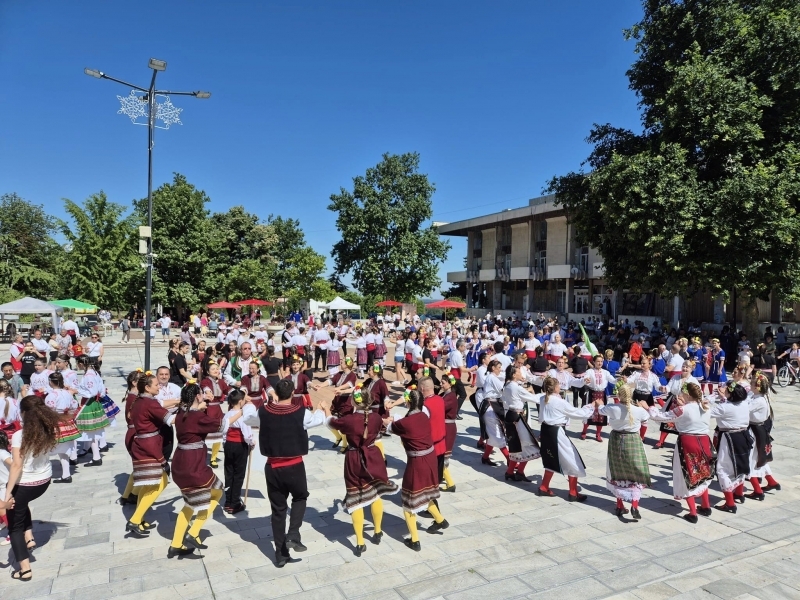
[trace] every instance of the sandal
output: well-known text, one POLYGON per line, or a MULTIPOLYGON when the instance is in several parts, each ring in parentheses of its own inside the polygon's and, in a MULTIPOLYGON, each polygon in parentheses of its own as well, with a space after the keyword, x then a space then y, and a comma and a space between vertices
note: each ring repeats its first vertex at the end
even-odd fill
POLYGON ((25 571, 19 570, 12 573, 11 577, 16 580, 23 581, 28 582, 26 581, 31 581, 32 577, 31 569, 25 571))
POLYGON ((26 541, 26 549, 30 551, 36 548, 37 547, 35 539, 31 539, 31 540, 26 541))

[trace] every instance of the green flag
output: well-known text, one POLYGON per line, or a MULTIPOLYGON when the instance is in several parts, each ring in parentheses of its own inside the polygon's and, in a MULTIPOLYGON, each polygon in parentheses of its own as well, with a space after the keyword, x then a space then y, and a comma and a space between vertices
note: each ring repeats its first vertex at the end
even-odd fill
POLYGON ((584 343, 587 349, 590 353, 592 357, 596 356, 599 353, 596 347, 592 343, 589 338, 582 324, 579 324, 579 328, 580 328, 584 343))

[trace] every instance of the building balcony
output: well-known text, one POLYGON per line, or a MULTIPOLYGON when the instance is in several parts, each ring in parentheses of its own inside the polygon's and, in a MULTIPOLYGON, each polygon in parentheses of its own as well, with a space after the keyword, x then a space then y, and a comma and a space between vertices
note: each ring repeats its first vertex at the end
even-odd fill
POLYGON ((447 279, 448 283, 459 283, 468 281, 467 271, 457 271, 455 272, 447 272, 447 279))
POLYGON ((481 269, 478 273, 478 281, 492 281, 496 279, 496 269, 481 269))

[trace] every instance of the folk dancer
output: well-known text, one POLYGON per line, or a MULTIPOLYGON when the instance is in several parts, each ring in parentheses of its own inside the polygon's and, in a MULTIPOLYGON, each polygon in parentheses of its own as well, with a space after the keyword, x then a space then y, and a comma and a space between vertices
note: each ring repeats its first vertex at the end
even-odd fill
POLYGON ((285 378, 293 382, 294 388, 294 392, 293 399, 302 403, 304 407, 310 410, 313 408, 308 388, 311 381, 307 375, 300 371, 304 363, 302 355, 293 355, 291 361, 289 375, 285 378))
MULTIPOLYGON (((608 401, 607 389, 608 385, 616 383, 616 378, 608 371, 602 368, 604 361, 602 355, 598 354, 593 359, 592 368, 584 374, 585 385, 589 391, 589 400, 593 403, 600 401, 602 405, 606 405, 608 401)), ((585 420, 583 430, 581 436, 582 441, 586 439, 588 429, 590 425, 596 425, 596 441, 602 442, 601 432, 603 427, 608 424, 608 418, 598 410, 595 410, 592 415, 585 420)))
MULTIPOLYGON (((131 445, 135 434, 135 430, 131 417, 131 410, 138 397, 137 381, 142 374, 142 369, 138 368, 128 374, 126 381, 127 387, 126 394, 123 406, 123 412, 127 427, 124 442, 126 450, 130 456, 131 450, 131 445)), ((136 504, 136 500, 130 498, 133 488, 134 482, 133 471, 131 471, 125 489, 120 497, 116 502, 121 505, 130 504, 136 504)))
POLYGON ((417 528, 416 515, 426 509, 433 517, 435 521, 426 529, 430 534, 449 528, 449 523, 445 520, 435 502, 440 495, 434 446, 431 431, 430 416, 421 393, 415 389, 408 392, 409 411, 405 416, 389 417, 383 423, 391 433, 395 433, 399 436, 407 454, 407 462, 403 477, 401 496, 404 515, 410 535, 404 542, 409 548, 417 552, 421 550, 417 528))
POLYGON ((528 402, 538 402, 537 397, 526 390, 523 386, 525 382, 525 375, 519 367, 512 365, 507 368, 502 398, 502 405, 505 410, 504 429, 509 452, 508 459, 508 465, 505 475, 505 480, 530 483, 524 472, 526 466, 529 461, 540 457, 541 453, 540 448, 528 421, 528 402))
MULTIPOLYGON (((650 357, 644 356, 641 360, 641 364, 636 371, 627 378, 626 382, 635 386, 634 391, 634 401, 637 403, 644 401, 650 407, 654 406, 655 402, 654 395, 654 391, 658 391, 661 387, 661 383, 657 375, 651 371, 652 361, 650 357)), ((647 431, 648 424, 645 422, 641 424, 640 435, 641 439, 644 439, 647 431)))
POLYGON ((279 382, 275 390, 279 400, 264 405, 258 412, 260 424, 259 433, 259 443, 261 454, 267 457, 265 472, 268 498, 270 502, 272 514, 271 520, 277 567, 281 568, 291 560, 290 548, 300 553, 308 549, 301 542, 300 530, 309 494, 303 456, 308 453, 308 429, 322 424, 330 413, 329 406, 324 401, 319 404, 321 408, 313 412, 304 409, 303 405, 292 398, 294 390, 292 383, 285 379, 279 382), (288 533, 286 529, 287 500, 290 494, 292 498, 291 512, 288 533))
MULTIPOLYGON (((178 443, 173 461, 172 474, 184 500, 184 507, 178 514, 172 541, 166 558, 191 554, 196 549, 207 549, 199 537, 203 525, 219 503, 223 493, 223 484, 206 462, 206 446, 203 438, 214 431, 224 435, 231 423, 242 417, 242 409, 235 410, 230 416, 222 417, 209 416, 205 410, 206 402, 212 398, 212 391, 202 391, 195 380, 190 379, 181 391, 180 406, 174 419, 178 443), (194 520, 190 529, 189 524, 194 514, 194 520)), ((236 390, 238 401, 249 402, 243 392, 236 390)))
POLYGON ((675 402, 674 408, 668 411, 664 411, 655 406, 649 406, 643 401, 638 402, 641 408, 649 408, 650 418, 658 422, 673 422, 678 432, 678 437, 673 456, 673 496, 677 499, 685 499, 689 510, 684 519, 691 523, 698 523, 698 515, 711 516, 711 511, 708 488, 715 474, 715 459, 708 433, 711 413, 709 403, 703 396, 700 386, 690 382, 682 390, 675 402), (695 499, 698 495, 701 499, 701 508, 697 510, 695 499))
POLYGON ((500 361, 493 359, 487 364, 487 374, 484 381, 482 410, 486 428, 487 438, 481 459, 482 463, 491 466, 495 466, 499 464, 492 461, 490 457, 494 448, 498 448, 506 459, 508 465, 509 456, 503 426, 505 415, 501 402, 504 381, 501 377, 503 365, 500 361))
POLYGON ((538 397, 539 403, 540 441, 542 462, 545 470, 540 487, 536 490, 539 496, 555 496, 550 487, 550 482, 554 473, 558 472, 567 477, 569 484, 569 494, 567 498, 570 502, 584 502, 588 497, 577 492, 578 478, 585 477, 585 465, 578 451, 565 432, 565 428, 570 418, 587 419, 596 409, 603 405, 601 399, 578 409, 563 398, 559 380, 548 376, 543 382, 543 393, 538 397))
POLYGON ((747 497, 759 501, 764 499, 764 492, 778 491, 782 488, 773 476, 769 463, 773 460, 771 431, 773 426, 773 412, 768 398, 769 384, 768 378, 758 371, 754 371, 751 380, 751 388, 754 396, 750 399, 750 422, 749 427, 754 443, 750 458, 750 468, 749 479, 754 491, 747 497), (768 485, 761 487, 759 479, 765 478, 768 485))
POLYGON ((241 380, 240 388, 246 395, 256 410, 262 406, 268 395, 275 397, 270 383, 266 376, 261 373, 262 369, 261 363, 256 360, 251 360, 248 365, 248 373, 241 380))
MULTIPOLYGON (((343 370, 335 376, 330 378, 323 383, 316 383, 311 386, 315 391, 325 387, 332 387, 335 394, 331 404, 331 412, 335 417, 340 418, 350 414, 354 409, 351 396, 356 387, 357 379, 356 375, 353 371, 353 360, 349 357, 345 357, 343 365, 343 370)), ((337 429, 332 430, 336 439, 332 447, 335 448, 343 444, 340 450, 343 454, 347 447, 347 439, 337 429)))
POLYGON ((648 412, 633 401, 633 386, 620 381, 615 387, 619 403, 606 404, 597 408, 598 412, 607 418, 612 429, 609 441, 606 469, 606 487, 616 498, 615 514, 619 517, 629 512, 624 505, 624 501, 631 504, 630 514, 636 521, 640 519, 639 505, 642 489, 651 486, 649 467, 643 444, 639 434, 640 424, 649 418, 648 412))
POLYGON ((44 399, 45 404, 59 415, 59 429, 56 447, 52 450, 52 454, 58 455, 62 468, 61 477, 52 479, 52 483, 72 483, 70 465, 77 465, 77 459, 76 440, 82 436, 75 423, 74 418, 79 406, 73 395, 64 389, 63 377, 59 373, 51 372, 49 376, 48 385, 49 392, 44 399))
POLYGON ((84 371, 84 375, 77 387, 77 393, 81 399, 81 409, 75 420, 76 426, 82 435, 80 441, 89 442, 92 454, 92 460, 86 463, 86 466, 102 466, 102 459, 100 453, 100 440, 104 429, 110 425, 108 418, 101 402, 101 398, 106 395, 106 388, 102 379, 86 356, 82 356, 77 359, 78 366, 84 371))
MULTIPOLYGON (((162 406, 166 407, 167 402, 169 405, 168 410, 174 414, 180 401, 181 387, 171 381, 171 372, 169 367, 161 366, 156 369, 156 376, 159 386, 159 390, 156 399, 162 406)), ((160 433, 162 440, 164 457, 167 461, 166 470, 169 476, 169 462, 172 456, 175 436, 172 425, 163 422, 160 428, 160 433)))
POLYGON ((314 370, 315 372, 320 370, 320 359, 322 363, 322 370, 327 369, 327 356, 330 345, 330 341, 335 338, 335 334, 332 339, 329 334, 326 330, 321 320, 316 324, 316 328, 313 333, 313 341, 315 354, 314 359, 314 370))
POLYGON ((718 510, 735 514, 737 510, 736 502, 743 503, 745 499, 744 494, 744 483, 750 472, 750 458, 754 443, 749 433, 750 411, 747 390, 742 386, 729 381, 727 386, 719 388, 719 401, 714 400, 711 405, 710 416, 716 420, 719 432, 716 467, 717 478, 725 497, 725 504, 714 506, 718 510))
MULTIPOLYGON (((226 397, 230 389, 229 385, 222 379, 219 365, 213 363, 209 365, 208 373, 208 377, 202 381, 200 385, 204 392, 207 390, 211 392, 211 399, 207 400, 207 404, 206 411, 209 416, 215 419, 223 417, 222 404, 226 397)), ((212 432, 205 436, 205 444, 211 447, 210 467, 214 468, 218 468, 218 453, 221 448, 223 435, 219 432, 212 432)))
MULTIPOLYGON (((680 374, 673 376, 661 390, 667 392, 667 399, 663 407, 665 411, 671 410, 684 385, 691 383, 700 384, 693 374, 695 371, 695 365, 693 360, 689 359, 683 362, 680 374)), ((659 440, 654 446, 655 450, 662 448, 669 434, 678 434, 673 423, 663 422, 660 425, 660 436, 659 440)))
POLYGON ((379 544, 382 537, 383 495, 396 493, 399 487, 389 480, 383 455, 377 444, 383 424, 382 417, 375 411, 371 410, 372 399, 369 387, 375 387, 375 382, 362 390, 357 387, 351 395, 355 411, 341 417, 329 416, 326 421, 327 426, 347 439, 344 467, 344 476, 346 491, 344 502, 345 509, 351 516, 356 538, 355 556, 361 556, 367 549, 364 540, 364 508, 370 505, 374 526, 373 544, 379 544))
MULTIPOLYGON (((251 450, 255 445, 254 433, 248 422, 257 417, 257 411, 264 403, 263 399, 259 396, 259 405, 254 404, 251 396, 245 394, 245 389, 230 390, 227 398, 228 410, 224 418, 231 422, 224 435, 224 461, 226 500, 223 509, 230 514, 236 514, 246 509, 241 497, 241 490, 245 480, 247 466, 251 450), (241 416, 237 419, 229 420, 241 411, 241 416)), ((278 400, 274 392, 270 387, 271 394, 270 400, 278 400)), ((254 363, 250 363, 251 371, 254 363)))

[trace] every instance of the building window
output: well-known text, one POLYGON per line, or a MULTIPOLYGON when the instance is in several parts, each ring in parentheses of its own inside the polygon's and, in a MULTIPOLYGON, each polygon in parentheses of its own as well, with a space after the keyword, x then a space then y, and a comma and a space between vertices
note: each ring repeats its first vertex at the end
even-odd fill
POLYGON ((500 226, 498 233, 498 255, 507 255, 511 254, 512 230, 510 226, 500 226))
POLYGON ((574 292, 574 312, 579 313, 590 313, 591 311, 589 300, 589 291, 587 286, 582 288, 576 288, 574 292))
POLYGON ((612 293, 610 289, 607 285, 595 285, 593 290, 592 303, 592 312, 595 314, 601 314, 608 315, 612 314, 611 307, 612 297, 612 293))
POLYGON ((547 221, 541 221, 534 223, 534 249, 533 266, 542 270, 546 270, 547 226, 547 221))
POLYGON ((482 256, 482 231, 478 231, 474 233, 473 242, 473 257, 478 258, 482 256))

